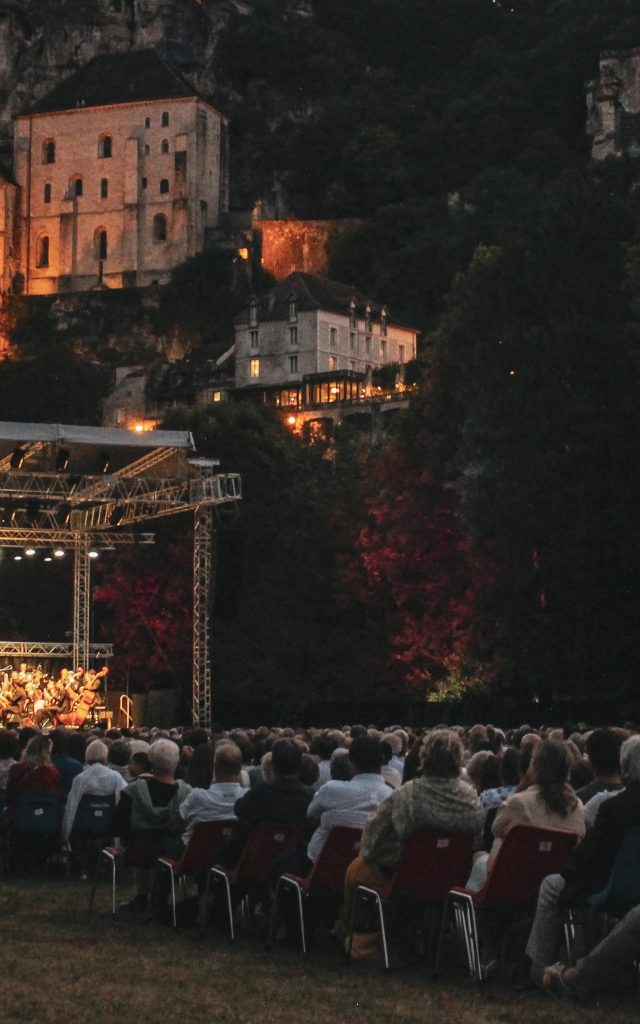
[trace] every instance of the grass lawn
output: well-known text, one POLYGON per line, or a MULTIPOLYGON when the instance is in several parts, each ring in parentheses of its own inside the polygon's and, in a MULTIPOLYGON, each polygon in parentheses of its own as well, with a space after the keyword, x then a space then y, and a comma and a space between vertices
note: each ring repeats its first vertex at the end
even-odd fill
POLYGON ((1 881, 0 910, 3 927, 0 1021, 15 1024, 98 1024, 102 1021, 153 1024, 223 1021, 227 1024, 366 1024, 370 1022, 452 1024, 597 1024, 637 1020, 640 995, 618 994, 585 1008, 557 1002, 534 991, 515 992, 498 983, 478 987, 467 982, 457 967, 436 983, 422 968, 397 969, 388 975, 372 965, 345 964, 339 951, 325 944, 305 960, 292 950, 278 949, 267 955, 258 940, 241 936, 234 947, 218 932, 200 941, 194 928, 173 933, 169 928, 146 924, 126 913, 110 918, 107 888, 101 890, 92 920, 87 919, 88 883, 75 880, 24 876, 1 881))

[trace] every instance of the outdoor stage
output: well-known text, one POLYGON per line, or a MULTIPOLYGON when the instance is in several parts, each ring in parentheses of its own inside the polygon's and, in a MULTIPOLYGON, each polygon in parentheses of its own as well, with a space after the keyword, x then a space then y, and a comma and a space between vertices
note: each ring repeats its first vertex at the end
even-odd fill
POLYGON ((214 512, 222 505, 235 505, 241 498, 241 480, 239 474, 218 472, 218 460, 197 457, 192 434, 182 431, 143 431, 66 425, 0 422, 0 546, 15 552, 14 558, 32 558, 45 551, 48 558, 61 557, 69 550, 74 559, 72 642, 0 642, 0 656, 16 670, 18 661, 26 663, 26 671, 35 672, 40 659, 64 658, 73 671, 89 671, 97 659, 108 659, 112 653, 112 645, 91 643, 91 562, 101 551, 125 546, 155 543, 154 533, 144 531, 154 519, 186 512, 193 512, 193 664, 192 721, 211 725, 212 678, 210 654, 209 594, 212 578, 214 512))

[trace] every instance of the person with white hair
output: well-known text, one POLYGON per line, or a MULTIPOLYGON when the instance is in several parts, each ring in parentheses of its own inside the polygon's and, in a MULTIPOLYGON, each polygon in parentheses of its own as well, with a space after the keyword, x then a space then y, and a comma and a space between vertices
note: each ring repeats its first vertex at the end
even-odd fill
MULTIPOLYGON (((177 810, 191 791, 191 787, 181 779, 175 780, 175 773, 180 757, 179 747, 172 739, 160 738, 151 743, 147 754, 153 770, 151 775, 143 774, 124 789, 114 817, 113 830, 115 835, 126 844, 138 832, 153 830, 158 831, 159 836, 178 835, 183 831, 183 823, 177 810)), ((152 882, 152 873, 149 869, 137 868, 134 872, 136 895, 125 907, 134 911, 147 909, 152 882)))
POLYGON ((85 765, 81 773, 74 778, 67 799, 62 826, 62 837, 65 842, 69 840, 78 807, 83 796, 87 795, 96 796, 114 796, 116 803, 126 784, 120 773, 107 766, 108 748, 100 739, 95 739, 87 745, 85 753, 85 765))
POLYGON ((583 905, 588 897, 602 890, 607 882, 626 831, 630 828, 640 826, 640 736, 633 736, 622 744, 620 756, 621 777, 626 788, 610 798, 601 805, 592 827, 570 856, 560 873, 547 876, 541 884, 535 917, 527 945, 527 953, 532 962, 531 972, 534 983, 541 985, 547 967, 555 962, 562 932, 565 908, 583 905))

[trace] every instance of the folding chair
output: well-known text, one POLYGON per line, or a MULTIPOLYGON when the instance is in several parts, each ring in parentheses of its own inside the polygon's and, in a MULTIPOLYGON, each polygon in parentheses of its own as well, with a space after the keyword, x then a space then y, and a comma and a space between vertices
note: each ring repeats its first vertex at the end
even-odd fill
MULTIPOLYGON (((587 898, 586 905, 591 912, 589 916, 592 923, 597 916, 600 924, 600 938, 604 938, 611 926, 611 922, 621 919, 627 912, 640 903, 640 827, 634 827, 627 830, 624 836, 607 883, 601 891, 587 898)), ((565 922, 565 937, 569 962, 574 964, 576 931, 579 910, 573 908, 568 910, 565 922)))
POLYGON ((277 919, 280 895, 288 889, 296 893, 301 945, 303 954, 307 953, 306 933, 304 917, 304 904, 314 897, 342 897, 344 889, 344 881, 347 868, 358 852, 362 829, 345 826, 336 826, 331 829, 326 839, 309 875, 305 878, 288 873, 281 875, 277 882, 265 949, 269 950, 272 946, 277 919))
POLYGON ((442 906, 452 885, 467 877, 470 869, 472 837, 471 833, 454 833, 421 828, 412 835, 405 845, 393 875, 387 884, 379 889, 360 884, 356 889, 346 947, 348 955, 351 956, 353 937, 358 911, 364 904, 373 904, 376 909, 381 933, 385 968, 389 971, 389 958, 384 909, 392 900, 403 900, 423 907, 442 906))
POLYGON ((96 856, 100 842, 104 841, 109 835, 115 807, 115 796, 85 794, 80 800, 75 815, 70 836, 70 844, 78 858, 81 851, 84 864, 84 870, 88 874, 91 862, 96 856))
POLYGON ((13 856, 18 846, 21 861, 33 860, 33 855, 47 859, 41 855, 51 856, 60 846, 61 828, 66 798, 57 793, 45 792, 43 793, 24 793, 19 798, 9 832, 9 841, 13 856))
POLYGON ((111 877, 112 901, 112 916, 116 915, 117 866, 140 868, 153 868, 159 856, 161 842, 165 837, 164 830, 150 829, 134 833, 127 847, 117 846, 107 846, 100 851, 88 907, 88 915, 92 913, 97 888, 100 876, 100 862, 109 869, 111 877))
POLYGON ((558 872, 577 843, 578 836, 570 832, 518 825, 508 831, 483 888, 479 892, 456 886, 450 892, 445 906, 436 961, 437 971, 441 957, 444 929, 449 908, 453 909, 455 927, 459 942, 465 951, 470 976, 478 981, 485 980, 486 974, 481 962, 477 916, 478 911, 506 911, 513 915, 514 921, 525 911, 535 910, 540 883, 548 875, 558 872))
POLYGON ((183 883, 188 875, 205 877, 214 864, 220 849, 232 838, 239 824, 235 818, 228 820, 203 822, 196 825, 181 859, 174 859, 164 856, 160 857, 157 862, 158 868, 166 869, 170 872, 173 927, 177 927, 176 908, 176 881, 183 883))
POLYGON ((225 895, 230 938, 235 941, 235 931, 231 893, 231 886, 243 890, 242 904, 245 908, 248 891, 266 880, 273 863, 287 851, 308 840, 311 828, 306 824, 301 825, 283 824, 263 824, 256 827, 249 835, 239 860, 235 868, 229 869, 216 865, 211 868, 207 876, 207 884, 204 899, 204 911, 200 931, 204 931, 204 919, 209 902, 210 886, 212 880, 223 884, 225 895))

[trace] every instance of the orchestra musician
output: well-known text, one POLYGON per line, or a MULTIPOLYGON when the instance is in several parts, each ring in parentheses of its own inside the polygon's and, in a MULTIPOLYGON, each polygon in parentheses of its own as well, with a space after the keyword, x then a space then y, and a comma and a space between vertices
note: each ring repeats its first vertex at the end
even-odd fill
POLYGON ((98 690, 109 671, 106 665, 101 670, 88 669, 86 673, 80 668, 75 671, 63 668, 57 680, 43 671, 40 665, 32 672, 24 661, 17 670, 11 670, 9 666, 0 670, 0 721, 4 724, 36 725, 40 728, 60 723, 71 727, 79 727, 84 724, 97 700, 98 690))

